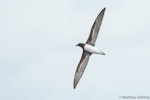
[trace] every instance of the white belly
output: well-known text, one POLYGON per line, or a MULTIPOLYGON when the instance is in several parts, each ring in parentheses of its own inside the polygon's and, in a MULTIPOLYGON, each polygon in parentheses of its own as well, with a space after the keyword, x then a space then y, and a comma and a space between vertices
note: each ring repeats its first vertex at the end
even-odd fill
POLYGON ((85 50, 89 52, 90 53, 101 54, 102 52, 95 47, 88 44, 85 44, 84 49, 85 50))

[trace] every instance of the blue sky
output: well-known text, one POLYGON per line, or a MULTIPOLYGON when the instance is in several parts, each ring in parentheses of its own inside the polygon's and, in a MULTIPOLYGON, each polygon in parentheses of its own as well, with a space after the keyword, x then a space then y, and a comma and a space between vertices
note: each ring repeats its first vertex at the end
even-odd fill
POLYGON ((150 27, 150 11, 149 0, 127 0, 123 1, 119 0, 108 1, 104 0, 54 0, 0 0, 0 100, 84 100, 119 100, 119 96, 150 96, 150 83, 149 74, 150 66, 149 62, 150 56, 150 27), (100 32, 96 42, 96 47, 106 53, 106 56, 96 55, 92 55, 84 74, 77 87, 74 91, 73 86, 73 82, 74 74, 82 53, 82 49, 74 46, 78 43, 86 41, 93 23, 97 15, 106 6, 106 10, 100 32))

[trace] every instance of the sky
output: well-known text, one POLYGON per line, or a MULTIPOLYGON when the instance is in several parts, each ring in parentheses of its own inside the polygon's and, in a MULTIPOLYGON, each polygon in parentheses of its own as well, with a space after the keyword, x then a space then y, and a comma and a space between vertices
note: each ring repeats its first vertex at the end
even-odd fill
POLYGON ((148 0, 87 0, 22 0, 0 0, 0 100, 121 100, 120 96, 150 96, 150 65, 149 61, 150 57, 150 13, 150 1, 148 0), (93 54, 91 57, 84 74, 74 91, 73 84, 74 74, 82 53, 82 49, 75 46, 77 43, 86 41, 89 35, 91 27, 97 15, 105 6, 106 9, 102 25, 96 43, 96 47, 98 48, 106 54, 105 56, 93 54))

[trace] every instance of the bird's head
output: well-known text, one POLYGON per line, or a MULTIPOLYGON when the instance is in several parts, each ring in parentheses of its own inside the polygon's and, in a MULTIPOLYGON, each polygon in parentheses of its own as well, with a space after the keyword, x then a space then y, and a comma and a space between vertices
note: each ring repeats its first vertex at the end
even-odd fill
POLYGON ((79 47, 84 48, 84 44, 83 43, 79 43, 75 46, 81 46, 79 47))

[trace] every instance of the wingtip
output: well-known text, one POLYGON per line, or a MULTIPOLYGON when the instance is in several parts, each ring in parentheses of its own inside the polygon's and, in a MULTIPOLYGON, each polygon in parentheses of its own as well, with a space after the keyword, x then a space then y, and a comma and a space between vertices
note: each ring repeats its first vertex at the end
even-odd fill
POLYGON ((73 88, 75 89, 78 83, 78 81, 74 80, 74 83, 73 88))
POLYGON ((76 87, 77 86, 72 87, 75 89, 76 87))
POLYGON ((104 13, 106 9, 106 8, 105 6, 102 10, 104 13))
POLYGON ((100 15, 104 15, 106 8, 104 7, 100 12, 99 16, 100 15))

